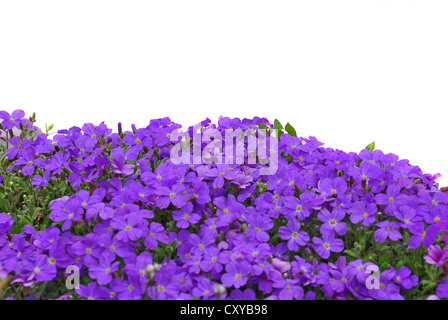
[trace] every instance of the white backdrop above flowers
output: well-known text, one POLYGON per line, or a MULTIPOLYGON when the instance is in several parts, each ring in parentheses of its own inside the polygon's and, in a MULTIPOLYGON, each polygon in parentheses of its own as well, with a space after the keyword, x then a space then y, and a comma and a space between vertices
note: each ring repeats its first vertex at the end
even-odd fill
POLYGON ((22 109, 29 115, 36 111, 39 127, 51 122, 59 129, 90 122, 97 124, 104 120, 110 128, 121 122, 127 130, 133 122, 141 127, 151 119, 168 116, 174 121, 188 127, 208 117, 216 122, 220 115, 240 118, 258 116, 292 123, 301 137, 315 136, 327 146, 343 150, 358 152, 373 140, 384 153, 392 152, 433 174, 440 172, 443 176, 438 180, 441 185, 448 185, 448 147, 446 130, 448 73, 448 26, 446 1, 389 1, 385 2, 349 1, 182 1, 157 2, 153 1, 79 1, 75 3, 43 0, 39 1, 4 2, 0 3, 0 110, 22 109))

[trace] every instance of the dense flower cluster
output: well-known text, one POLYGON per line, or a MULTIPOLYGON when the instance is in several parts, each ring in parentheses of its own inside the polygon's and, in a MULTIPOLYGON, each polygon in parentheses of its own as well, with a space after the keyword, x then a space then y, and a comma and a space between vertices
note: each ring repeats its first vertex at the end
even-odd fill
MULTIPOLYGON (((448 229, 448 195, 436 188, 434 178, 396 155, 365 149, 358 154, 325 147, 315 137, 299 138, 290 130, 280 135, 278 146, 279 160, 277 174, 260 175, 261 164, 173 164, 169 157, 173 145, 171 133, 182 128, 168 118, 151 120, 147 127, 123 132, 120 124, 116 133, 103 123, 96 126, 90 123, 57 132, 35 134, 32 121, 25 119, 23 111, 17 110, 12 113, 0 112, 2 136, 8 145, 1 162, 4 166, 0 180, 4 202, 0 216, 0 277, 10 277, 5 297, 24 298, 143 299, 401 299, 405 298, 432 299, 448 297, 448 278, 440 280, 447 268, 445 261, 448 256, 447 236, 442 237, 448 229), (40 204, 36 211, 44 214, 39 220, 32 211, 32 219, 21 218, 7 202, 7 192, 19 197, 25 206, 40 204), (78 289, 65 289, 68 265, 80 269, 81 284, 78 289), (30 187, 17 195, 10 186, 16 178, 27 181, 30 187), (14 136, 13 127, 27 133, 14 136), (43 205, 48 194, 52 195, 48 206, 43 205), (377 278, 370 273, 380 270, 377 278)), ((201 123, 201 131, 211 128, 221 131, 259 127, 283 129, 263 118, 233 119, 222 117, 215 126, 208 120, 201 123)))

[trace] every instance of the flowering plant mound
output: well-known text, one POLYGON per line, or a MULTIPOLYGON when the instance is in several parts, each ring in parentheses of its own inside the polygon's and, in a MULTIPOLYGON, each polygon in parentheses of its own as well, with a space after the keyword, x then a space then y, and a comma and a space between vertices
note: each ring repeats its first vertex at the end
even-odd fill
MULTIPOLYGON (((273 125, 265 118, 243 119, 221 117, 216 126, 206 119, 198 129, 203 133, 210 128, 218 131, 262 129, 269 135, 278 130, 278 149, 267 146, 267 153, 278 155, 278 168, 274 174, 262 174, 267 162, 250 163, 229 163, 225 161, 176 163, 170 157, 177 140, 173 142, 172 132, 180 132, 181 126, 167 118, 151 120, 147 127, 124 131, 119 123, 117 133, 103 123, 96 125, 90 123, 53 133, 50 125, 43 134, 34 126, 35 116, 27 119, 22 109, 10 113, 1 110, 0 183, 0 299, 338 299, 431 299, 448 298, 447 268, 448 194, 437 189, 435 177, 393 154, 385 154, 370 145, 358 153, 326 148, 315 137, 299 138, 289 123, 284 127, 276 120, 273 125)), ((250 158, 250 152, 244 149, 244 159, 250 158)), ((201 152, 208 144, 200 143, 201 152)))

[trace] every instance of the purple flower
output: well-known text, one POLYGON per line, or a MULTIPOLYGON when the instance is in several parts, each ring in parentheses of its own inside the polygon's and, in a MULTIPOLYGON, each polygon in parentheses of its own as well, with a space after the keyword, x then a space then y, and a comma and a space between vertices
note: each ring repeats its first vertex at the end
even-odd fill
POLYGON ((344 194, 347 188, 347 184, 346 181, 342 178, 340 177, 336 177, 338 178, 332 179, 326 178, 320 181, 319 186, 321 193, 325 193, 328 196, 344 194))
POLYGON ((229 287, 233 286, 237 289, 245 285, 247 281, 247 277, 250 273, 250 264, 245 261, 237 262, 238 261, 233 261, 226 265, 226 273, 222 275, 221 280, 224 286, 229 287))
POLYGON ((191 224, 195 224, 202 218, 199 214, 191 212, 193 211, 193 206, 191 202, 188 202, 183 208, 182 206, 182 211, 173 211, 173 217, 177 222, 177 224, 176 224, 178 228, 187 228, 191 224))
POLYGON ((391 184, 393 185, 389 185, 386 191, 386 194, 381 193, 376 195, 375 198, 377 204, 386 206, 385 211, 386 209, 386 213, 390 213, 396 210, 397 206, 398 205, 402 205, 406 203, 406 195, 402 194, 400 194, 401 187, 400 186, 396 184, 391 184))
POLYGON ((297 251, 300 246, 305 246, 310 239, 309 234, 303 231, 299 231, 301 225, 299 221, 295 219, 288 220, 288 226, 281 226, 278 231, 280 238, 284 240, 288 240, 288 249, 292 251, 297 251))
POLYGON ((69 165, 69 160, 70 156, 68 153, 64 154, 63 152, 57 152, 51 159, 49 163, 45 167, 45 169, 51 172, 53 172, 53 174, 61 173, 64 167, 68 167, 69 165))
POLYGON ((302 300, 304 296, 304 292, 302 288, 301 286, 300 288, 298 281, 294 279, 290 279, 286 278, 288 279, 279 279, 273 283, 274 288, 277 288, 278 294, 279 299, 282 300, 302 300))
POLYGON ((354 181, 361 181, 378 178, 384 170, 379 167, 379 166, 370 162, 362 162, 359 167, 352 167, 347 170, 347 174, 351 176, 356 180, 354 181))
POLYGON ((8 112, 4 111, 0 111, 0 119, 4 119, 1 124, 5 129, 10 130, 14 128, 14 127, 19 128, 20 121, 23 117, 24 119, 25 114, 23 110, 18 109, 13 111, 11 115, 8 112))
POLYGON ((297 217, 302 220, 304 220, 311 214, 310 210, 311 208, 310 202, 305 199, 297 199, 296 197, 290 196, 285 198, 284 205, 284 215, 287 219, 291 219, 297 217))
POLYGON ((205 300, 210 299, 214 296, 213 282, 206 278, 200 278, 197 283, 197 287, 193 288, 192 293, 195 297, 200 297, 205 300))
POLYGON ((92 282, 87 285, 88 286, 80 285, 78 289, 76 289, 77 294, 78 294, 83 297, 87 300, 103 300, 107 299, 109 295, 108 294, 107 289, 104 287, 98 286, 97 282, 92 282))
POLYGON ((376 224, 376 226, 381 227, 375 231, 374 236, 375 241, 377 241, 383 243, 385 242, 387 238, 388 238, 393 241, 397 241, 397 240, 402 238, 402 237, 401 233, 397 230, 396 230, 400 225, 400 224, 396 222, 392 222, 388 220, 385 220, 381 222, 376 224))
POLYGON ((448 298, 448 275, 445 280, 446 281, 441 280, 439 285, 436 290, 436 293, 439 298, 448 298))
POLYGON ((50 171, 45 171, 43 175, 43 176, 38 175, 34 175, 32 179, 31 184, 37 186, 33 189, 35 190, 39 188, 40 187, 45 187, 48 183, 50 180, 50 171))
POLYGON ((313 246, 314 248, 322 258, 327 259, 329 258, 331 252, 340 252, 344 249, 344 244, 342 240, 340 239, 336 239, 334 233, 330 232, 324 232, 322 235, 322 239, 315 237, 313 237, 313 246))
POLYGON ((144 287, 142 288, 140 281, 139 276, 135 275, 130 275, 126 281, 122 278, 113 278, 110 285, 111 290, 116 293, 117 299, 122 300, 138 300, 142 298, 144 291, 144 287))
POLYGON ((390 268, 396 272, 396 276, 393 279, 394 282, 400 285, 406 290, 408 290, 414 287, 418 284, 418 276, 414 275, 411 275, 411 270, 405 266, 402 266, 397 273, 393 267, 390 268))
POLYGON ((111 151, 112 159, 112 167, 111 172, 115 172, 116 173, 126 175, 124 176, 131 175, 134 171, 134 165, 126 164, 125 165, 126 160, 124 150, 120 148, 116 148, 111 151))
POLYGON ((41 282, 50 281, 56 277, 56 272, 57 270, 55 265, 51 263, 47 255, 42 254, 38 256, 34 262, 26 261, 23 262, 24 268, 30 270, 34 275, 36 280, 41 282))
POLYGON ((163 300, 172 299, 178 296, 179 292, 178 286, 172 282, 169 274, 162 272, 158 272, 155 280, 157 284, 153 287, 149 287, 147 292, 149 297, 153 299, 163 300))
POLYGON ((152 140, 148 134, 148 130, 144 128, 136 130, 135 134, 131 132, 127 132, 123 140, 126 145, 130 147, 126 154, 126 158, 130 160, 135 160, 140 152, 144 146, 150 147, 152 140))
POLYGON ((184 185, 180 184, 176 184, 170 188, 168 187, 159 187, 156 192, 159 197, 157 200, 157 206, 162 209, 167 208, 171 203, 176 207, 180 208, 186 205, 188 199, 191 195, 184 185))
POLYGON ((7 214, 0 213, 0 234, 4 234, 9 233, 14 222, 14 218, 7 214))
POLYGON ((416 210, 408 206, 404 205, 398 207, 398 211, 395 212, 395 217, 401 221, 402 221, 401 226, 403 228, 410 228, 415 223, 418 218, 416 217, 417 213, 416 210))
POLYGON ((375 215, 377 212, 377 205, 374 203, 367 204, 367 205, 362 202, 356 202, 353 206, 351 210, 352 212, 350 216, 350 219, 352 223, 356 224, 362 221, 364 226, 368 226, 372 224, 375 220, 376 219, 375 215))
POLYGON ((201 262, 200 261, 200 266, 203 271, 208 272, 212 271, 216 273, 220 273, 223 269, 223 265, 228 263, 230 258, 228 254, 224 252, 221 252, 221 248, 209 247, 205 249, 203 258, 201 262))
POLYGON ((427 248, 435 242, 435 240, 439 233, 439 229, 437 225, 430 225, 426 230, 423 222, 415 224, 409 228, 410 232, 414 235, 410 238, 409 243, 410 247, 414 249, 418 248, 421 242, 423 241, 424 246, 427 248))
POLYGON ((230 297, 234 300, 257 300, 256 295, 253 289, 249 288, 248 288, 244 290, 244 292, 239 289, 235 289, 231 292, 230 297))
POLYGON ((99 259, 99 263, 95 265, 90 266, 89 271, 89 276, 94 279, 97 279, 98 284, 103 285, 109 284, 112 279, 112 274, 117 271, 119 266, 120 262, 113 262, 114 259, 109 255, 101 255, 99 259))
POLYGON ((246 234, 249 240, 253 241, 255 240, 259 242, 265 242, 270 239, 269 234, 265 231, 272 229, 274 225, 273 221, 268 217, 264 215, 257 213, 252 213, 247 218, 248 227, 246 230, 246 234))
POLYGON ((93 234, 87 234, 86 236, 73 244, 71 246, 67 252, 77 255, 80 259, 82 256, 82 261, 85 266, 89 267, 93 265, 97 264, 97 260, 104 250, 100 245, 99 247, 98 238, 93 234))
POLYGON ((158 247, 158 241, 162 242, 163 243, 168 243, 169 239, 167 235, 165 234, 163 225, 159 223, 153 221, 150 225, 148 237, 147 235, 144 242, 144 244, 148 249, 153 250, 158 247))
POLYGON ((11 160, 15 158, 16 156, 21 157, 22 155, 23 147, 28 145, 29 146, 30 145, 30 141, 26 140, 22 141, 19 137, 15 136, 17 137, 13 137, 8 140, 9 144, 13 146, 6 150, 7 157, 11 160))
POLYGON ((62 231, 68 230, 71 227, 72 221, 77 221, 81 219, 83 215, 84 211, 75 197, 72 197, 65 202, 62 206, 59 206, 54 209, 53 210, 50 215, 50 219, 56 222, 60 222, 64 221, 62 227, 62 231))
POLYGON ((341 221, 345 216, 345 211, 337 208, 330 213, 327 209, 320 210, 317 216, 320 221, 324 222, 321 226, 321 233, 334 232, 339 235, 344 235, 347 231, 347 225, 341 221))
POLYGON ((238 217, 245 209, 244 205, 243 205, 237 201, 234 195, 230 194, 227 200, 223 197, 218 197, 213 200, 213 204, 219 208, 217 211, 217 215, 219 219, 229 223, 238 217))
POLYGON ((208 171, 208 177, 213 178, 215 178, 213 182, 213 188, 220 188, 224 186, 225 180, 225 179, 230 180, 232 180, 235 176, 235 174, 232 167, 226 164, 217 164, 217 167, 212 169, 208 171))
POLYGON ((15 161, 15 165, 18 166, 23 166, 22 171, 23 175, 28 176, 33 174, 35 169, 34 165, 35 159, 35 150, 34 148, 30 146, 31 147, 24 148, 22 152, 22 157, 19 159, 15 161))
POLYGON ((144 233, 140 226, 143 221, 142 217, 137 213, 133 213, 122 216, 124 217, 118 216, 114 217, 111 221, 111 226, 115 229, 120 231, 116 234, 116 238, 121 241, 135 241, 142 237, 144 233))
POLYGON ((428 253, 429 254, 424 257, 425 261, 429 264, 434 264, 438 267, 444 266, 443 265, 448 257, 448 246, 447 246, 442 250, 439 245, 430 245, 428 249, 428 253))

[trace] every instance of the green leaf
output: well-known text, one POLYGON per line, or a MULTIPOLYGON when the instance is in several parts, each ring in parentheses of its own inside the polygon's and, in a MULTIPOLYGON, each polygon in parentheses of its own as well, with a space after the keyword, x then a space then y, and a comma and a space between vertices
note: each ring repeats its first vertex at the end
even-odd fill
POLYGON ((436 285, 435 283, 432 283, 428 284, 425 288, 425 290, 429 290, 433 289, 436 285))
POLYGON ((282 130, 283 128, 283 127, 280 122, 276 119, 274 121, 274 127, 275 129, 282 130))
POLYGON ((261 122, 258 124, 259 128, 267 130, 270 128, 262 122, 261 122))
POLYGON ((277 245, 279 243, 280 239, 279 235, 278 234, 274 234, 276 235, 272 235, 274 236, 272 237, 270 242, 275 245, 277 245))
POLYGON ((281 136, 283 133, 283 129, 284 129, 280 122, 276 119, 274 121, 274 129, 278 130, 277 131, 278 137, 279 142, 281 137, 281 136))
POLYGON ((372 153, 375 149, 375 142, 373 142, 371 143, 365 147, 365 149, 370 150, 372 153))
POLYGON ((359 257, 358 253, 354 252, 356 251, 348 250, 344 250, 344 254, 345 253, 352 257, 357 258, 359 257))
POLYGON ((296 130, 288 123, 290 122, 288 122, 285 127, 286 132, 292 136, 297 137, 297 135, 296 130))

